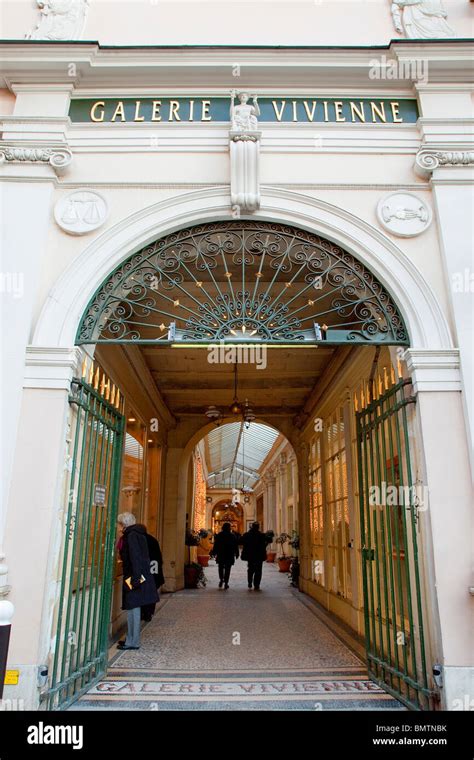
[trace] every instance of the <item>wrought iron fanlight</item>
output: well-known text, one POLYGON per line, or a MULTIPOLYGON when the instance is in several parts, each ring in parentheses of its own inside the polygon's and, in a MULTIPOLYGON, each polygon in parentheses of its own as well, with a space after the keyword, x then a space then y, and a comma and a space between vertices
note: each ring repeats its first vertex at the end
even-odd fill
POLYGON ((132 255, 112 272, 93 297, 81 321, 76 338, 76 344, 107 342, 167 344, 252 343, 259 342, 271 344, 363 343, 408 344, 408 336, 402 316, 388 291, 360 261, 334 243, 315 234, 287 225, 256 221, 234 220, 199 225, 176 232, 160 239, 132 255))

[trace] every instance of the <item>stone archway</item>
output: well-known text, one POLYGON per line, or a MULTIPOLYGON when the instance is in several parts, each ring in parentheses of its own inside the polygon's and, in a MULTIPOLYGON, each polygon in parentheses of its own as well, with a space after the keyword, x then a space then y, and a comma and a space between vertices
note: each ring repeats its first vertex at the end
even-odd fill
MULTIPOLYGON (((453 345, 448 324, 435 295, 421 274, 410 260, 388 236, 341 208, 298 193, 272 188, 263 188, 261 208, 251 218, 270 222, 287 223, 327 238, 346 250, 365 266, 391 293, 400 310, 408 330, 412 348, 436 350, 451 349, 453 345)), ((220 188, 186 194, 149 207, 126 218, 95 238, 59 279, 44 305, 34 332, 32 346, 70 349, 74 344, 79 323, 98 287, 124 259, 158 238, 192 224, 229 219, 229 201, 226 192, 220 188)))
POLYGON ((224 522, 230 522, 232 530, 237 533, 242 534, 244 531, 244 512, 242 506, 238 504, 234 505, 230 504, 230 499, 221 499, 212 507, 212 528, 214 533, 220 531, 224 522))

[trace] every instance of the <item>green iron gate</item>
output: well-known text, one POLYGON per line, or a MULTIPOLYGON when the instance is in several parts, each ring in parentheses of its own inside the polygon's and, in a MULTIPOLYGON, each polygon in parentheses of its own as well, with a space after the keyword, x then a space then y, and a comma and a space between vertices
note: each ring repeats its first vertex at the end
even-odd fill
POLYGON ((414 482, 410 446, 410 407, 415 401, 410 380, 400 380, 377 398, 367 399, 367 406, 357 413, 358 466, 366 652, 370 677, 413 709, 430 709, 434 695, 428 684, 426 650, 423 617, 422 587, 418 559, 419 510, 420 506, 419 489, 414 482))
POLYGON ((55 614, 56 635, 54 641, 49 689, 46 696, 49 709, 65 708, 105 672, 107 663, 108 628, 111 605, 115 528, 121 465, 124 418, 121 412, 122 404, 118 390, 110 388, 110 381, 97 370, 94 375, 91 369, 89 383, 82 379, 73 380, 69 398, 72 419, 69 440, 69 477, 66 512, 63 527, 63 547, 55 614))

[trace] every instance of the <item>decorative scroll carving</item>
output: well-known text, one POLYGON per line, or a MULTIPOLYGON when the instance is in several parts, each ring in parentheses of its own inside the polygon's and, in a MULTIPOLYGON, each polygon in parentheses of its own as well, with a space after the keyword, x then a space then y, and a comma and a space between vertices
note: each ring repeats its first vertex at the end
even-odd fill
POLYGON ((57 174, 61 174, 70 164, 72 160, 72 154, 68 147, 36 147, 32 146, 24 147, 16 146, 0 145, 0 163, 9 162, 48 163, 53 167, 57 174))
POLYGON ((426 148, 422 148, 417 154, 415 162, 415 169, 416 173, 425 178, 429 176, 433 171, 441 166, 468 166, 474 164, 474 151, 448 151, 426 148))

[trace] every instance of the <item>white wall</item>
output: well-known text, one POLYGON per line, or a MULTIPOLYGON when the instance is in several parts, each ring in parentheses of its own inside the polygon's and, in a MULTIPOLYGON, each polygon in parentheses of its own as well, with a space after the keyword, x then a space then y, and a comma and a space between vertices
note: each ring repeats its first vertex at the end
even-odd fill
MULTIPOLYGON (((390 12, 391 0, 372 0, 368 2, 353 0, 102 0, 90 0, 90 7, 82 39, 117 45, 210 44, 317 45, 367 45, 386 42, 400 37, 394 28, 390 12)), ((35 0, 3 0, 1 11, 2 38, 22 39, 36 24, 39 17, 35 0)), ((471 9, 467 0, 445 0, 449 23, 460 37, 472 36, 471 9)))

